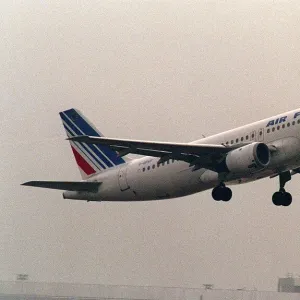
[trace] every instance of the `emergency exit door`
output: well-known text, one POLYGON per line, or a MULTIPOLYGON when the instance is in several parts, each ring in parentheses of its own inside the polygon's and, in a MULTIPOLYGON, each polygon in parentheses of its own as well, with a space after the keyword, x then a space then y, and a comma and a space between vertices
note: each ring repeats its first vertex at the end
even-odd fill
POLYGON ((264 140, 264 128, 260 128, 258 132, 258 140, 259 142, 263 142, 264 140))

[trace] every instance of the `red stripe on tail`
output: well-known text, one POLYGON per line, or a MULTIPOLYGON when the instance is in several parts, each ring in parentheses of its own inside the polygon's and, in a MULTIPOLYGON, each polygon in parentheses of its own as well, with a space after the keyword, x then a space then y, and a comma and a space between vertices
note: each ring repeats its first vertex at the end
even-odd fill
POLYGON ((82 156, 71 146, 74 156, 78 165, 85 173, 85 174, 90 175, 95 173, 96 172, 82 156))

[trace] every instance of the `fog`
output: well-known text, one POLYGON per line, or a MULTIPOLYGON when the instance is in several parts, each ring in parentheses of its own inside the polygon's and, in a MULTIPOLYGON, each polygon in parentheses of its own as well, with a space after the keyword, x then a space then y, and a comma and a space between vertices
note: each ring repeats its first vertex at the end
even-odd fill
POLYGON ((63 200, 60 191, 37 189, 19 186, 22 182, 33 180, 79 180, 80 176, 67 141, 58 115, 59 111, 73 107, 80 109, 106 136, 113 137, 180 142, 186 142, 229 129, 299 107, 300 83, 299 1, 88 1, 84 2, 64 1, 0 1, 0 60, 1 64, 0 81, 1 140, 0 157, 0 280, 14 280, 17 273, 27 273, 32 281, 43 281, 166 286, 201 287, 203 283, 212 283, 221 288, 254 288, 273 291, 277 286, 277 277, 285 276, 287 272, 300 273, 299 211, 300 207, 299 177, 295 176, 285 188, 295 196, 291 208, 275 207, 270 197, 278 187, 278 179, 267 179, 254 183, 233 187, 234 196, 230 203, 213 202, 209 191, 174 200, 137 203, 91 203, 63 200))

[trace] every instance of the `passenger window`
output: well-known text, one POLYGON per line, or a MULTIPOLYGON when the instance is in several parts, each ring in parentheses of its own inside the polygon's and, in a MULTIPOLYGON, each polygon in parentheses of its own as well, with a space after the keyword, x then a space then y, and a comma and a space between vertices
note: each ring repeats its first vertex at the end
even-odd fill
POLYGON ((236 142, 237 143, 238 143, 239 139, 237 137, 236 142))
POLYGON ((295 121, 294 122, 293 120, 292 125, 295 125, 295 121))
POLYGON ((160 166, 160 163, 157 163, 157 168, 161 167, 160 166))
POLYGON ((283 123, 282 128, 285 128, 285 124, 284 125, 283 123))
POLYGON ((280 126, 277 126, 277 130, 280 130, 280 126))
POLYGON ((275 127, 273 127, 272 130, 273 133, 275 131, 275 127))
POLYGON ((231 140, 231 144, 235 143, 233 142, 235 141, 231 140))
POLYGON ((241 141, 245 140, 243 139, 245 138, 241 137, 241 141))
POLYGON ((300 124, 300 119, 298 119, 297 123, 300 124))
POLYGON ((230 143, 227 141, 226 144, 227 145, 230 143))
POLYGON ((155 167, 155 164, 153 164, 152 169, 156 168, 155 167))
POLYGON ((249 138, 248 134, 247 136, 246 134, 246 140, 250 139, 249 138))
POLYGON ((270 129, 269 130, 268 128, 267 133, 270 133, 270 129))
POLYGON ((252 134, 252 138, 254 138, 254 134, 252 134))
POLYGON ((150 170, 150 166, 148 166, 147 169, 150 170))
POLYGON ((287 127, 290 127, 290 123, 287 123, 287 127))
POLYGON ((143 168, 143 172, 145 172, 145 168, 143 168))

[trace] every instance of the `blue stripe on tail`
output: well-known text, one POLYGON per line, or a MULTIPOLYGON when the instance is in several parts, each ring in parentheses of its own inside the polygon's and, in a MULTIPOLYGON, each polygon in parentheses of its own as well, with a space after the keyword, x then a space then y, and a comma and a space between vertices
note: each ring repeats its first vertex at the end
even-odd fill
MULTIPOLYGON (((91 152, 85 144, 76 142, 74 144, 83 154, 88 161, 92 164, 94 168, 101 170, 101 168, 104 169, 108 168, 107 167, 106 165, 99 161, 95 155, 96 154, 91 153, 91 152), (89 156, 86 155, 88 154, 89 156), (88 157, 90 156, 91 158, 88 157)), ((69 136, 74 136, 74 135, 64 124, 64 127, 69 136)))
MULTIPOLYGON (((78 110, 74 109, 70 109, 60 113, 60 115, 63 120, 72 130, 76 135, 99 136, 97 137, 103 136, 96 128, 92 123, 87 120, 78 110)), ((94 156, 98 156, 96 160, 101 166, 100 162, 104 163, 109 167, 111 167, 125 163, 124 159, 118 156, 116 151, 112 150, 109 146, 103 145, 96 145, 88 144, 84 146, 90 150, 88 151, 94 153, 93 157, 94 156)))
MULTIPOLYGON (((104 168, 106 168, 102 166, 103 162, 106 166, 111 167, 114 165, 106 158, 104 156, 95 146, 96 145, 89 144, 89 145, 81 143, 80 144, 88 153, 89 155, 93 157, 94 160, 104 168)), ((79 130, 77 126, 74 125, 66 115, 62 113, 61 116, 62 120, 70 127, 72 131, 71 133, 68 129, 67 131, 69 135, 73 137, 74 136, 81 135, 85 134, 80 130, 79 130)))

